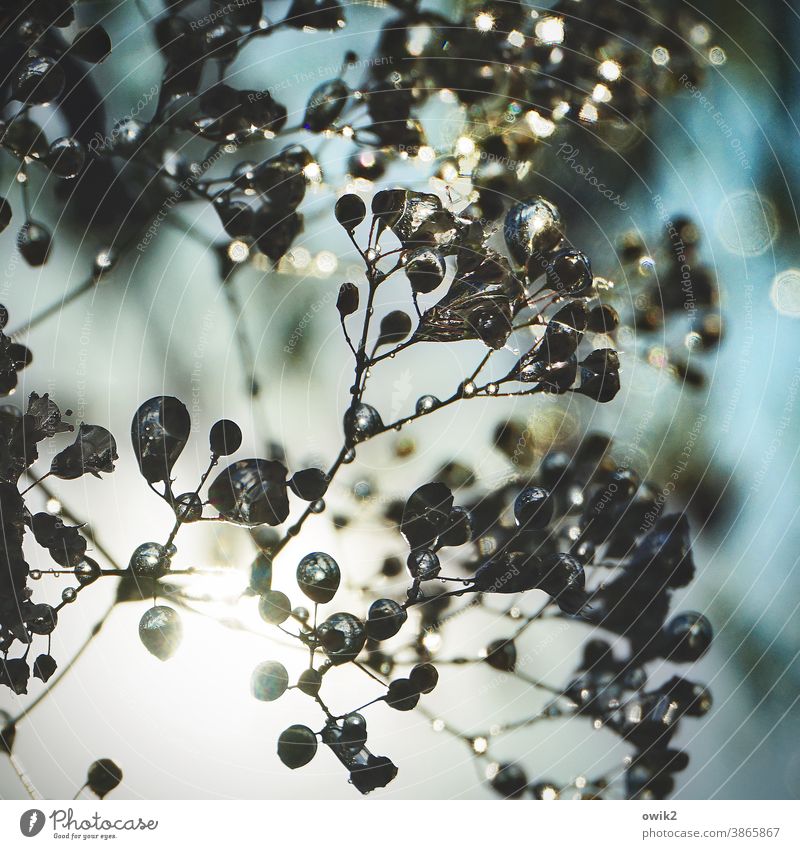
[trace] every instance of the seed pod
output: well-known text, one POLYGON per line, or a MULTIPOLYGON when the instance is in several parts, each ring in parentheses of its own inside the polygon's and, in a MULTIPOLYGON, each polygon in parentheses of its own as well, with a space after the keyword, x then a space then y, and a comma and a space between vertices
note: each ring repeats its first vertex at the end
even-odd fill
POLYGON ((179 646, 182 639, 182 624, 179 614, 172 608, 161 605, 157 605, 147 610, 142 617, 139 624, 139 634, 142 642, 149 652, 162 661, 169 659, 175 652, 179 646))
POLYGON ((376 344, 376 349, 383 345, 394 344, 400 342, 407 337, 411 330, 412 326, 411 318, 403 310, 396 310, 389 313, 381 319, 379 334, 376 344))
POLYGON ((494 668, 503 671, 513 671, 516 665, 517 655, 515 644, 512 640, 499 639, 493 641, 487 646, 485 659, 488 664, 494 668))
POLYGON ((347 410, 344 417, 344 433, 349 444, 356 444, 368 439, 381 431, 384 426, 378 410, 367 404, 362 402, 347 410))
POLYGON ((6 229, 12 218, 12 208, 5 197, 0 197, 0 232, 6 229))
POLYGON ((57 611, 50 605, 42 603, 33 605, 29 612, 25 612, 25 622, 28 628, 32 633, 42 635, 47 635, 51 634, 57 625, 58 617, 57 611))
POLYGON ((186 492, 176 497, 174 505, 174 511, 177 519, 185 523, 190 523, 199 521, 202 517, 203 504, 202 499, 196 492, 186 492))
POLYGON ((100 478, 100 472, 110 473, 114 471, 114 463, 118 458, 115 439, 108 430, 100 426, 81 423, 74 443, 57 454, 51 462, 50 473, 61 479, 74 480, 88 473, 100 478))
POLYGON ((490 782, 492 788, 496 793, 504 798, 511 799, 520 798, 524 793, 527 787, 527 777, 523 769, 517 764, 502 764, 499 769, 490 782))
POLYGON ((390 684, 385 698, 387 705, 398 711, 408 711, 414 709, 419 701, 420 696, 420 692, 412 683, 409 679, 404 678, 394 680, 390 684))
POLYGON ((264 593, 261 597, 259 603, 259 612, 262 618, 267 622, 271 624, 282 624, 291 614, 291 602, 285 594, 279 591, 270 591, 264 593))
POLYGON ((282 763, 288 767, 294 769, 307 765, 313 758, 317 750, 317 743, 316 736, 312 730, 304 725, 297 724, 291 726, 281 733, 277 745, 277 754, 282 763))
POLYGON ((350 776, 350 782, 360 793, 365 794, 388 785, 396 777, 398 770, 394 763, 388 758, 384 756, 378 756, 368 753, 366 763, 356 763, 352 765, 350 776))
POLYGON ((17 237, 17 247, 24 260, 33 267, 38 267, 44 264, 48 259, 52 242, 51 235, 48 229, 38 222, 28 220, 22 226, 17 237))
POLYGON ((69 51, 88 63, 101 63, 111 53, 111 40, 105 29, 98 23, 86 29, 80 30, 76 35, 69 51))
POLYGON ((407 559, 407 565, 412 578, 422 581, 430 580, 436 577, 440 573, 441 569, 439 558, 432 550, 426 549, 418 549, 411 552, 407 559))
POLYGON ((310 132, 317 133, 329 128, 342 112, 350 95, 350 91, 346 84, 340 79, 335 79, 321 84, 312 92, 306 108, 303 125, 310 132))
POLYGON ((290 486, 294 493, 300 498, 307 501, 315 501, 324 497, 327 490, 328 484, 328 478, 325 472, 319 469, 313 468, 297 471, 290 480, 290 486))
POLYGON ((540 487, 527 487, 517 497, 514 503, 514 513, 518 524, 526 529, 534 529, 538 530, 546 528, 552 518, 554 510, 554 504, 549 491, 540 487))
POLYGON ((418 294, 423 294, 431 292, 439 286, 443 280, 446 273, 446 266, 444 258, 440 252, 424 246, 415 250, 409 254, 404 269, 414 292, 418 294))
POLYGON ((273 701, 279 698, 287 690, 289 679, 287 671, 281 663, 274 661, 267 661, 258 665, 252 673, 251 682, 251 691, 253 696, 260 701, 273 701))
POLYGON ((363 200, 357 195, 349 193, 342 196, 337 200, 334 211, 335 217, 342 227, 351 232, 364 220, 366 213, 366 206, 363 200))
POLYGON ((370 605, 366 626, 367 632, 370 639, 382 641, 389 639, 398 633, 407 619, 407 611, 395 601, 390 599, 378 599, 370 605))
POLYGON ((250 588, 255 592, 263 595, 271 591, 272 575, 272 561, 264 552, 259 552, 252 562, 250 570, 250 588))
POLYGON ((616 351, 609 349, 598 349, 590 353, 580 364, 580 371, 581 379, 580 386, 576 391, 602 404, 611 401, 619 391, 621 385, 619 374, 620 362, 616 351))
POLYGON ((191 428, 191 418, 185 405, 176 398, 169 396, 159 396, 149 399, 140 406, 133 419, 131 429, 131 438, 141 473, 149 483, 169 482, 172 468, 185 447, 191 428))
POLYGON ((137 546, 130 559, 128 568, 135 578, 151 579, 155 580, 163 576, 169 569, 171 557, 175 554, 176 549, 171 545, 168 550, 161 544, 154 542, 147 542, 137 546))
POLYGON ((600 304, 592 309, 589 313, 587 319, 587 329, 592 332, 608 334, 613 332, 619 326, 620 320, 618 312, 611 306, 607 304, 600 304))
POLYGON ((53 174, 63 179, 72 179, 80 172, 85 160, 85 149, 75 138, 66 137, 57 139, 50 145, 46 159, 47 164, 53 174))
POLYGON ((331 662, 335 665, 340 665, 355 659, 363 647, 366 640, 366 632, 363 623, 350 613, 335 613, 319 626, 317 630, 317 637, 325 650, 331 662))
POLYGON ((12 94, 14 99, 28 104, 43 105, 56 100, 62 92, 65 84, 65 74, 63 68, 52 58, 45 56, 40 56, 28 60, 21 67, 12 83, 12 94))
POLYGON ((74 572, 79 584, 85 586, 95 582, 101 575, 101 568, 97 562, 88 556, 84 556, 74 568, 74 572))
POLYGON ((430 663, 425 663, 414 666, 410 672, 409 679, 413 687, 421 694, 428 694, 434 690, 439 680, 439 674, 435 667, 430 663))
POLYGON ((302 692, 314 698, 319 693, 322 682, 322 676, 316 669, 306 669, 300 675, 297 686, 302 692))
POLYGON ((236 452, 240 447, 242 443, 242 433, 240 428, 234 421, 222 419, 216 422, 212 427, 209 434, 209 438, 210 450, 213 455, 220 456, 227 456, 236 452))
POLYGON ((546 253, 555 249, 562 240, 562 223, 559 211, 553 204, 543 198, 539 197, 531 200, 518 203, 511 207, 506 216, 504 224, 504 235, 509 252, 518 265, 524 265, 532 255, 546 253))
POLYGON ((593 282, 593 276, 589 259, 583 252, 571 249, 557 252, 546 268, 546 287, 562 296, 575 297, 585 295, 591 289, 593 282))
POLYGON ((362 714, 355 712, 345 716, 342 722, 341 733, 337 746, 341 748, 346 756, 353 757, 362 751, 366 745, 368 738, 367 725, 366 720, 362 714))
POLYGON ((341 577, 340 570, 335 560, 328 554, 321 552, 313 552, 303 557, 298 565, 296 575, 297 582, 301 590, 309 599, 318 604, 325 604, 332 600, 338 589, 341 577))
POLYGON ((261 524, 278 525, 289 516, 289 502, 287 493, 286 468, 278 460, 246 459, 233 464, 226 469, 214 480, 209 489, 209 501, 227 520, 237 524, 252 526, 261 524))
POLYGON ((121 783, 123 777, 123 773, 120 767, 111 759, 100 759, 91 764, 88 771, 86 784, 101 800, 121 783))
POLYGON ((340 287, 337 302, 337 309, 342 319, 349 315, 353 314, 358 309, 359 301, 359 294, 358 289, 354 283, 350 282, 345 282, 340 287))
POLYGON ((708 619, 700 613, 689 611, 677 615, 668 622, 664 629, 665 656, 677 662, 693 662, 700 658, 709 648, 713 637, 713 629, 708 619))
POLYGON ((46 683, 57 669, 57 664, 54 658, 48 654, 41 654, 35 660, 33 666, 33 676, 46 683))

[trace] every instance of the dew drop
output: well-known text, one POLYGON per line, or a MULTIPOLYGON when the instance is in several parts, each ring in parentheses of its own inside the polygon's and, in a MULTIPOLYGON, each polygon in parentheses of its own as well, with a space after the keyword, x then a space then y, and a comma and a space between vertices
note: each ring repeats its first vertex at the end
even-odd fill
POLYGON ((432 411, 439 407, 441 403, 439 399, 432 395, 424 395, 417 400, 416 405, 416 413, 419 415, 423 415, 432 411))

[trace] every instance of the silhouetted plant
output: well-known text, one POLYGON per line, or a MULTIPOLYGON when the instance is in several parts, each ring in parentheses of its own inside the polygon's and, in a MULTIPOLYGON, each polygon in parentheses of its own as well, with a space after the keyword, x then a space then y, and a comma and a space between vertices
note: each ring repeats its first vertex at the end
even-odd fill
MULTIPOLYGON (((610 460, 610 439, 595 433, 566 453, 551 451, 535 469, 513 421, 499 424, 495 444, 512 462, 508 481, 455 500, 471 470, 453 464, 387 509, 386 518, 408 547, 405 569, 396 557, 380 564, 383 575, 406 575, 405 591, 392 598, 366 586, 368 606, 357 614, 318 609, 333 602, 347 571, 326 552, 309 550, 296 565, 297 588, 314 606, 309 611, 272 585, 273 565, 311 517, 325 512, 327 489, 364 443, 451 406, 497 397, 574 394, 602 404, 620 391, 620 358, 612 346, 619 327, 656 331, 687 311, 692 325, 684 348, 712 347, 720 337, 715 282, 697 262, 697 230, 683 218, 669 228, 665 277, 648 277, 632 314, 580 247, 570 242, 557 204, 533 191, 533 176, 547 138, 581 128, 638 133, 652 103, 671 89, 677 70, 695 78, 704 63, 691 45, 703 24, 687 14, 677 24, 648 2, 590 4, 577 19, 569 2, 535 13, 519 2, 464 3, 454 19, 398 1, 361 85, 333 79, 316 86, 298 123, 269 91, 234 89, 226 74, 242 46, 287 28, 335 30, 344 25, 344 10, 336 0, 294 0, 282 21, 269 20, 260 2, 223 6, 197 2, 170 4, 151 27, 164 68, 149 120, 137 112, 106 128, 101 95, 85 65, 114 59, 110 38, 99 22, 75 32, 70 2, 36 2, 17 17, 12 4, 0 4, 9 119, 0 125, 0 144, 17 159, 24 214, 18 233, 18 251, 31 267, 47 263, 53 243, 47 225, 33 218, 27 185, 35 164, 74 188, 65 202, 87 211, 87 233, 101 237, 88 279, 7 337, 8 314, 0 306, 0 393, 10 395, 32 354, 17 338, 105 279, 127 250, 145 249, 175 205, 198 200, 212 204, 224 233, 216 248, 228 303, 239 317, 229 277, 256 255, 277 266, 303 229, 302 205, 308 185, 325 179, 318 156, 288 136, 344 138, 357 147, 347 168, 359 191, 338 191, 333 212, 363 263, 363 280, 341 283, 336 303, 343 336, 353 356, 353 379, 342 419, 341 449, 326 468, 289 469, 280 445, 263 457, 235 459, 243 438, 237 423, 221 419, 210 429, 208 465, 196 482, 175 488, 174 466, 192 436, 190 412, 176 396, 156 396, 138 405, 131 427, 133 453, 146 483, 175 515, 172 529, 164 541, 143 541, 123 568, 62 502, 32 514, 24 496, 52 476, 66 480, 112 472, 118 458, 115 440, 105 427, 80 423, 75 440, 54 455, 47 473, 34 475, 38 444, 74 430, 48 395, 31 394, 25 412, 9 404, 0 409, 0 517, 4 537, 0 567, 0 683, 24 695, 32 674, 47 686, 19 716, 2 715, 0 742, 11 758, 18 724, 59 679, 49 640, 61 612, 101 576, 120 580, 115 603, 153 599, 138 624, 141 642, 157 659, 172 659, 182 641, 181 591, 170 579, 203 570, 171 568, 184 525, 216 521, 249 528, 258 549, 245 590, 264 620, 290 636, 309 657, 296 681, 279 661, 265 660, 250 673, 253 697, 269 703, 294 687, 319 704, 320 727, 292 724, 277 738, 277 755, 289 769, 308 765, 322 742, 343 765, 355 789, 364 794, 391 783, 398 769, 389 757, 372 753, 364 710, 373 705, 426 712, 437 729, 463 741, 486 766, 485 779, 501 797, 613 796, 663 798, 689 756, 669 746, 681 718, 705 715, 712 701, 706 688, 677 675, 662 685, 648 684, 648 666, 661 659, 680 665, 699 659, 711 642, 711 626, 701 613, 671 613, 671 595, 694 578, 688 523, 682 514, 664 514, 656 485, 610 460), (540 775, 530 779, 523 764, 492 761, 492 740, 519 728, 574 714, 617 734, 633 748, 623 773, 584 776, 573 786, 540 775), (439 684, 439 667, 481 663, 548 695, 543 709, 482 731, 463 730, 428 713, 423 699, 439 684), (370 377, 413 345, 439 349, 462 342, 480 342, 481 356, 442 399, 426 393, 395 419, 367 400, 370 377), (536 622, 558 619, 598 627, 618 640, 590 638, 573 680, 563 683, 533 680, 520 669, 516 640, 536 622), (510 626, 480 656, 439 657, 436 643, 449 619, 482 607, 510 626), (479 131, 430 148, 418 115, 432 92, 450 93, 479 131), (380 686, 378 697, 337 716, 326 701, 326 680, 350 663, 380 686), (43 571, 29 569, 22 546, 28 530, 56 564, 49 572, 75 575, 57 607, 35 602, 32 592, 43 571), (439 193, 373 186, 392 161, 436 162, 439 193), (71 134, 48 143, 30 109, 50 105, 63 114, 71 134), (376 319, 376 293, 386 285, 405 288, 407 304, 376 319), (220 174, 219 161, 248 147, 254 155, 220 174), (462 204, 448 192, 459 175, 470 181, 462 204), (523 613, 518 599, 528 592, 542 602, 534 614, 523 613), (205 142, 196 160, 175 152, 205 142), (503 349, 517 351, 511 367, 495 355, 503 349), (86 554, 92 541, 105 566, 86 554), (492 238, 501 226, 506 251, 492 238)), ((102 799, 123 780, 119 766, 105 758, 90 765, 86 786, 102 799)), ((630 236, 619 247, 628 268, 662 264, 630 236)), ((251 345, 237 327, 248 392, 260 392, 251 345)), ((677 355, 669 360, 679 378, 700 384, 702 372, 677 355)), ((0 229, 12 220, 11 204, 0 198, 0 229)), ((332 521, 339 529, 351 519, 337 514, 332 521)))

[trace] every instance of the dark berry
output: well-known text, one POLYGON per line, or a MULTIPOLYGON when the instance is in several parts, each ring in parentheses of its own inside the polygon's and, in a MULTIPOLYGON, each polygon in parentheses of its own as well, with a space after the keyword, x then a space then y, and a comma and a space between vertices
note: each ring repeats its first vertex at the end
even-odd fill
POLYGON ((254 697, 261 701, 273 701, 280 697, 287 690, 289 679, 287 671, 281 663, 274 661, 267 661, 258 665, 251 675, 251 691, 254 697))
POLYGON ((502 764, 495 775, 490 782, 492 789, 499 795, 507 799, 518 799, 523 795, 527 787, 527 777, 523 769, 517 764, 502 764))
POLYGON ((317 750, 317 742, 315 733, 306 726, 297 724, 289 727, 281 733, 277 745, 277 754, 282 763, 289 768, 294 769, 304 766, 312 760, 317 750))
POLYGON ((98 797, 102 799, 119 785, 123 778, 123 773, 119 766, 111 759, 100 759, 91 764, 88 771, 86 784, 98 797))
POLYGON ((297 686, 304 694, 314 697, 319 693, 322 683, 322 677, 317 670, 309 668, 303 671, 299 677, 297 686))
POLYGON ((50 57, 41 56, 30 59, 23 64, 13 82, 12 91, 14 99, 27 103, 41 105, 54 101, 62 93, 65 83, 65 74, 60 64, 50 57))
POLYGON ((297 567, 296 576, 297 582, 302 592, 310 599, 318 604, 324 604, 330 602, 337 592, 341 578, 339 566, 331 556, 322 552, 313 552, 303 557, 297 567))
POLYGON ((209 434, 209 441, 211 453, 217 456, 227 456, 236 452, 240 447, 242 443, 242 432, 238 425, 233 421, 223 419, 215 423, 212 427, 209 434))
POLYGON ((43 265, 48 259, 51 247, 51 236, 49 231, 42 225, 34 221, 28 220, 21 228, 17 237, 17 245, 21 255, 30 266, 37 267, 43 265))
POLYGON ((539 487, 527 487, 517 497, 514 504, 514 514, 519 525, 527 529, 537 530, 547 527, 553 516, 554 504, 549 491, 539 487))
POLYGON ((389 639, 398 633, 407 619, 407 612, 400 604, 390 599, 379 599, 371 604, 366 624, 367 634, 369 638, 380 641, 389 639))
POLYGON ((412 686, 421 694, 427 694, 433 691, 438 683, 439 675, 435 667, 430 663, 419 664, 412 668, 409 677, 412 686))
POLYGON ((85 158, 85 152, 83 147, 75 138, 66 137, 55 140, 50 146, 46 161, 52 173, 63 179, 70 179, 76 177, 83 166, 85 158))
POLYGON ((708 650, 713 638, 713 629, 708 619, 700 613, 692 612, 685 612, 677 615, 668 622, 664 630, 664 635, 666 643, 666 656, 674 661, 683 662, 692 662, 698 659, 708 650))
POLYGON ((291 614, 291 602, 285 594, 279 591, 271 591, 263 593, 260 599, 258 607, 261 617, 268 623, 277 625, 283 623, 291 614))
POLYGON ((197 493, 191 492, 187 492, 176 497, 174 509, 177 518, 182 522, 189 523, 199 521, 202 517, 203 503, 201 498, 197 493))
POLYGON ((388 705, 398 711, 408 711, 415 708, 420 698, 420 692, 412 683, 409 679, 397 679, 391 682, 385 698, 388 705))
POLYGON ((312 468, 297 471, 290 480, 290 486, 293 492, 300 498, 306 501, 315 501, 324 497, 327 490, 329 480, 325 472, 319 469, 312 468))
POLYGON ((486 662, 494 668, 503 671, 513 671, 516 665, 517 657, 516 647, 512 640, 500 639, 491 642, 486 649, 486 662))
POLYGON ((366 206, 364 202, 358 195, 352 194, 345 194, 338 199, 334 209, 334 213, 337 220, 346 230, 352 231, 364 220, 366 213, 366 206))

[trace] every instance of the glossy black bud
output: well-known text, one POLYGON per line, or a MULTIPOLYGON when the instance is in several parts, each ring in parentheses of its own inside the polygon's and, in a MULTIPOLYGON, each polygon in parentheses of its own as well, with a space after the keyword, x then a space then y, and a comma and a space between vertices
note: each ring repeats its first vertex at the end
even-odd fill
POLYGON ((300 498, 306 501, 315 501, 324 497, 327 490, 329 479, 325 472, 319 469, 313 468, 297 471, 290 480, 290 486, 293 492, 300 498))
POLYGON ((425 663, 414 666, 409 675, 409 679, 413 687, 421 694, 427 694, 433 691, 438 683, 439 675, 435 667, 430 663, 425 663))
POLYGON ((217 456, 227 456, 236 452, 240 447, 242 443, 242 432, 238 425, 233 421, 223 419, 215 423, 212 427, 209 434, 209 443, 211 453, 217 456))
POLYGON ((549 491, 540 487, 527 487, 516 497, 514 505, 514 514, 519 525, 527 529, 536 530, 546 528, 553 516, 554 504, 549 491))
POLYGON ((51 234, 43 224, 30 220, 23 225, 18 234, 17 245, 21 255, 28 264, 34 267, 38 267, 44 264, 48 259, 51 247, 51 234))
POLYGON ((499 639, 493 641, 487 646, 485 659, 488 664, 494 668, 503 671, 513 671, 516 665, 517 657, 516 647, 513 640, 499 639))
POLYGON ((407 619, 407 611, 395 601, 390 599, 378 599, 370 605, 366 626, 367 632, 370 639, 379 640, 386 640, 396 635, 400 630, 407 619))
POLYGON ((381 320, 378 340, 376 343, 376 348, 389 344, 395 344, 400 342, 407 337, 411 330, 412 326, 411 318, 403 310, 396 310, 389 313, 381 320))
POLYGON ((339 566, 331 556, 323 552, 313 552, 303 557, 297 567, 296 576, 297 582, 301 590, 309 599, 318 604, 324 604, 330 602, 337 592, 341 578, 339 566))
POLYGON ((277 745, 277 754, 282 763, 291 769, 295 769, 306 765, 312 760, 317 750, 317 742, 315 733, 306 726, 297 724, 291 726, 281 733, 277 745))
POLYGON ((353 314, 358 308, 359 302, 359 294, 358 289, 354 283, 350 282, 345 282, 340 287, 336 306, 342 319, 349 315, 353 314))
POLYGON ((30 104, 43 105, 53 101, 59 97, 63 90, 65 83, 65 75, 61 65, 51 58, 46 56, 41 56, 27 60, 22 66, 12 84, 12 94, 14 99, 30 104))
POLYGON ((409 679, 402 678, 392 681, 389 686, 385 699, 387 704, 394 709, 400 711, 408 711, 414 709, 419 701, 420 696, 420 692, 412 683, 409 679))
POLYGON ((120 767, 111 759, 100 759, 91 764, 88 771, 86 784, 101 800, 121 783, 123 777, 123 773, 120 767))
POLYGON ((70 52, 87 62, 94 63, 102 62, 111 52, 111 40, 105 29, 98 23, 86 29, 80 30, 73 41, 70 52))
POLYGON ((709 649, 713 636, 713 630, 711 624, 707 618, 698 612, 685 612, 677 615, 668 622, 664 630, 665 646, 665 656, 672 660, 679 662, 692 662, 700 658, 709 649))
POLYGON ((518 799, 523 795, 527 787, 527 777, 523 769, 517 764, 502 764, 490 782, 492 789, 499 795, 507 799, 518 799))
POLYGON ((364 219, 366 215, 366 206, 364 202, 358 195, 352 194, 345 194, 338 199, 335 206, 334 213, 337 220, 345 229, 352 232, 364 219))

